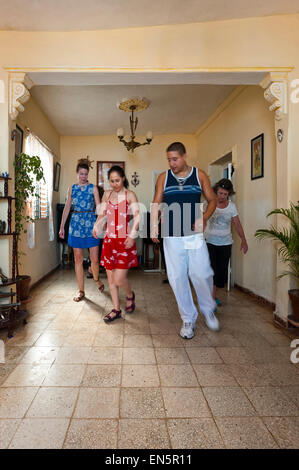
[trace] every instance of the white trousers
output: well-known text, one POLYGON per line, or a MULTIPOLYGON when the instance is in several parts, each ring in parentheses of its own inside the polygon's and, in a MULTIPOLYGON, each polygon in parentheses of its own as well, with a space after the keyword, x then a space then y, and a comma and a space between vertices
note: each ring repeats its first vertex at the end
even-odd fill
POLYGON ((193 300, 191 288, 189 280, 189 277, 195 289, 201 313, 207 315, 214 311, 216 305, 212 295, 213 289, 213 271, 211 267, 209 255, 205 240, 201 234, 191 235, 193 236, 181 237, 174 237, 164 238, 163 241, 166 265, 169 282, 173 290, 183 322, 190 322, 195 323, 198 313, 193 300))

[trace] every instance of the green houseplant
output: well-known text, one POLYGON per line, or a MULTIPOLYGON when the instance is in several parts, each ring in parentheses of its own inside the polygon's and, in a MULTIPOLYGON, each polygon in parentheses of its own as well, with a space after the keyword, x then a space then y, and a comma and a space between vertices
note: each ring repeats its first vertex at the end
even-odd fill
POLYGON ((28 198, 33 197, 31 196, 40 197, 36 192, 36 182, 38 182, 44 178, 43 169, 41 165, 41 159, 37 156, 30 156, 24 153, 15 156, 15 160, 14 164, 15 170, 15 232, 17 233, 16 254, 16 272, 18 281, 20 299, 23 300, 28 297, 30 280, 31 280, 30 276, 20 276, 19 271, 20 257, 22 254, 19 247, 21 234, 27 232, 27 222, 34 221, 26 212, 26 205, 28 198))
MULTIPOLYGON (((276 214, 283 215, 289 222, 288 227, 276 228, 272 225, 269 229, 260 229, 256 231, 255 236, 259 239, 263 239, 268 238, 273 240, 279 242, 278 254, 281 261, 287 265, 288 269, 280 274, 278 278, 288 275, 294 278, 297 284, 299 284, 299 200, 296 204, 290 203, 290 209, 284 209, 282 208, 271 211, 267 216, 276 214)), ((299 289, 292 289, 288 291, 292 307, 293 316, 295 321, 299 323, 299 289)))

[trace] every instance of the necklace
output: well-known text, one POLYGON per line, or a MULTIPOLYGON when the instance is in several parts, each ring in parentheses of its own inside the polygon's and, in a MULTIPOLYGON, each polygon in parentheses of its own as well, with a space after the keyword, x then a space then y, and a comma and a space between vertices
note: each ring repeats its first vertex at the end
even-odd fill
POLYGON ((187 179, 190 175, 190 168, 191 167, 187 166, 187 175, 184 177, 177 177, 172 171, 172 174, 176 180, 179 186, 179 190, 182 191, 183 191, 183 186, 185 183, 187 179))

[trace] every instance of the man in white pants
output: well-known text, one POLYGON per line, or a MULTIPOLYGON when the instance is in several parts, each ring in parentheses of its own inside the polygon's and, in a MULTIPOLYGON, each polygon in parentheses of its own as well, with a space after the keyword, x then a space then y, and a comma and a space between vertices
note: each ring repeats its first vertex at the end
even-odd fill
POLYGON ((186 149, 182 143, 176 142, 167 147, 167 157, 170 169, 160 174, 157 181, 155 194, 151 210, 151 238, 155 243, 159 243, 158 236, 158 228, 159 212, 163 213, 162 233, 168 278, 176 298, 179 310, 183 323, 180 334, 183 338, 190 339, 194 336, 195 325, 198 313, 193 300, 189 279, 190 278, 196 292, 201 313, 204 315, 207 326, 214 331, 219 331, 219 323, 214 314, 215 302, 212 295, 213 285, 213 273, 205 240, 203 234, 207 221, 213 213, 216 207, 216 198, 208 177, 203 171, 197 168, 188 166, 187 161, 186 149), (201 214, 200 200, 202 192, 208 203, 205 213, 201 214))

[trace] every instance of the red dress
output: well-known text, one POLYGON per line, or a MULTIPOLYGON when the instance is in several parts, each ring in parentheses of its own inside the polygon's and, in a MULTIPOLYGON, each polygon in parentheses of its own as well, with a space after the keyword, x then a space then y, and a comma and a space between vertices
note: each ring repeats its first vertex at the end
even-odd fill
POLYGON ((107 208, 106 212, 107 216, 107 229, 102 248, 100 264, 108 270, 119 269, 127 269, 138 266, 137 251, 135 241, 131 248, 127 249, 124 244, 127 236, 130 232, 129 223, 130 218, 127 199, 127 191, 125 194, 125 199, 118 204, 113 204, 110 200, 111 192, 107 204, 107 208))

